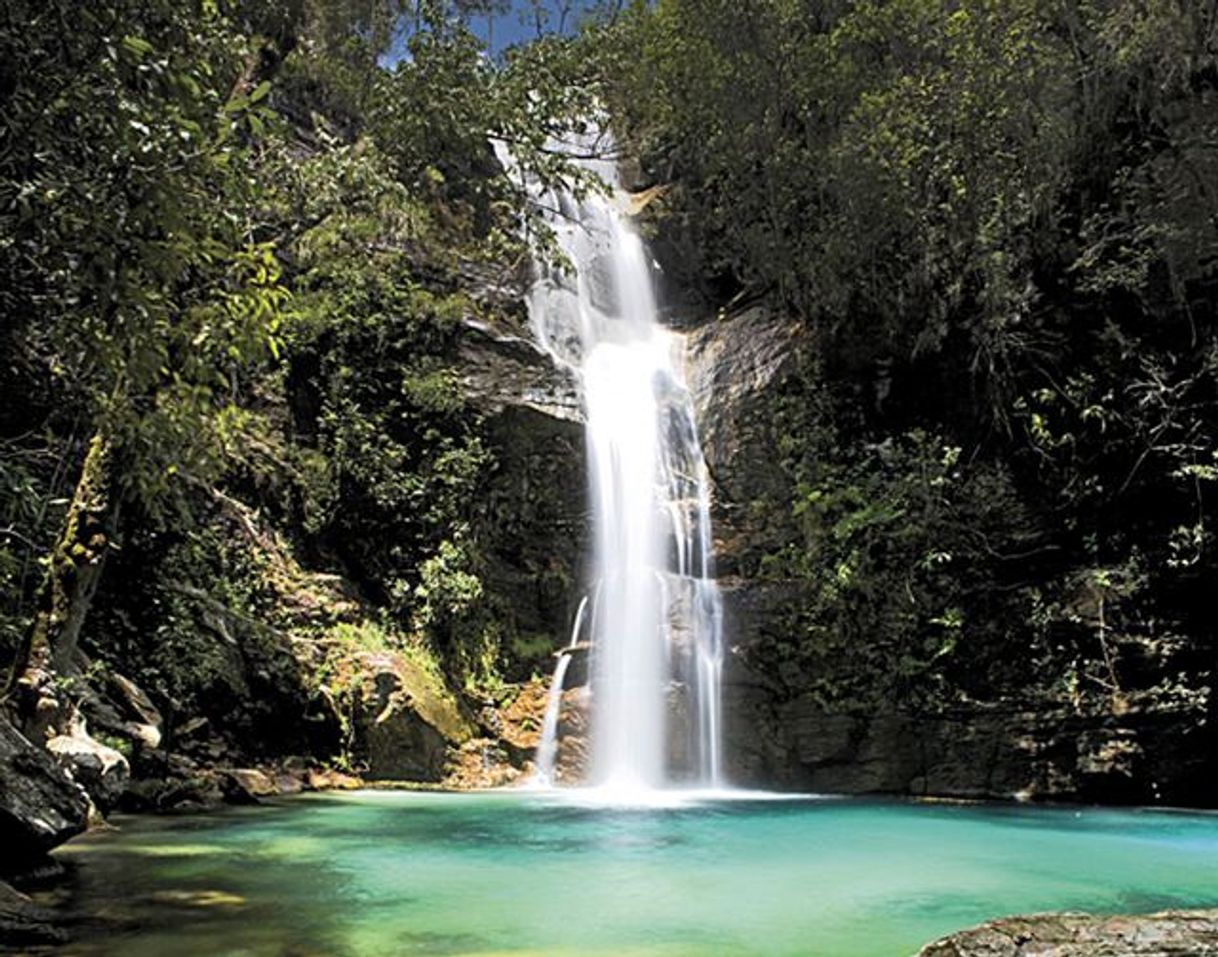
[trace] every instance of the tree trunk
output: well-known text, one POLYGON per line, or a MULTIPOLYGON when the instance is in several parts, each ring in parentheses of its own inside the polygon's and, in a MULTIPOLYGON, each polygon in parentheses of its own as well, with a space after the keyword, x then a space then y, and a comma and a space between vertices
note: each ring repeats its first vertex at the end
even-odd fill
POLYGON ((117 513, 111 473, 111 450, 109 438, 99 431, 91 439, 61 533, 50 555, 49 564, 39 591, 34 617, 19 649, 2 696, 7 700, 31 666, 49 666, 61 673, 69 670, 78 645, 79 636, 100 579, 105 557, 110 545, 117 513))

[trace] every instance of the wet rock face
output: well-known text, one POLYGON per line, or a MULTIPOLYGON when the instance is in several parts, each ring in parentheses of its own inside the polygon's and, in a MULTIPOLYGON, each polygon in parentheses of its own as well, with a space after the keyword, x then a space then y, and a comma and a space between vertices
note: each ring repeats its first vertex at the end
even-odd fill
POLYGON ((686 379, 693 398, 705 459, 712 478, 717 567, 725 603, 724 754, 729 779, 742 785, 832 792, 1030 798, 1136 803, 1214 804, 1212 714, 1218 695, 1185 707, 1166 707, 1153 696, 1153 684, 1170 671, 1162 662, 1148 662, 1144 692, 1125 690, 1121 709, 1080 713, 1061 704, 1008 700, 969 703, 943 713, 913 714, 893 706, 851 707, 850 693, 831 696, 845 703, 827 707, 813 691, 835 685, 834 660, 821 661, 817 675, 808 673, 790 630, 793 613, 812 604, 815 582, 762 579, 762 558, 797 543, 790 509, 796 494, 776 457, 781 444, 784 402, 807 391, 802 353, 811 346, 804 333, 781 315, 753 307, 711 319, 686 332, 686 379))
MULTIPOLYGON (((786 531, 776 523, 759 518, 753 503, 764 501, 786 503, 792 498, 788 480, 775 460, 779 425, 774 414, 778 401, 798 370, 804 341, 800 330, 792 321, 758 306, 737 313, 722 315, 686 333, 686 382, 692 397, 704 457, 711 477, 716 539, 716 558, 720 573, 730 575, 754 564, 759 555, 777 547, 786 531)), ((789 510, 782 508, 783 525, 789 525, 789 510)))
POLYGON ((1201 957, 1218 954, 1218 910, 1169 911, 1143 916, 1098 917, 1085 914, 1046 914, 1000 919, 950 936, 927 945, 919 951, 918 957, 1201 957))
POLYGON ((570 627, 579 596, 588 535, 587 494, 583 413, 576 377, 531 340, 528 331, 470 321, 462 327, 458 367, 469 403, 483 416, 484 435, 496 463, 481 494, 474 525, 485 562, 480 572, 488 602, 505 637, 504 666, 508 680, 525 681, 532 673, 551 669, 550 653, 558 648, 570 627))
POLYGON ((90 807, 89 799, 84 790, 72 780, 49 753, 35 746, 5 721, 0 720, 0 849, 0 871, 17 871, 86 828, 90 807))
POLYGON ((1110 763, 1088 745, 1099 736, 1154 745, 1188 733, 1188 720, 1170 727, 1161 715, 1132 716, 1122 728, 1105 728, 1108 719, 1049 711, 1014 710, 1000 705, 928 715, 893 712, 864 715, 833 713, 805 696, 774 705, 772 701, 746 701, 737 688, 730 687, 729 719, 736 723, 729 751, 734 780, 760 785, 771 784, 826 793, 881 793, 968 798, 1004 798, 1057 799, 1119 803, 1199 803, 1186 768, 1131 768, 1119 761, 1110 763))
POLYGON ((514 408, 525 408, 549 417, 576 423, 582 423, 582 412, 576 379, 573 373, 557 366, 543 349, 524 334, 469 319, 463 326, 459 349, 459 367, 468 400, 483 412, 493 415, 514 408))
POLYGON ((794 669, 762 667, 753 652, 759 644, 783 638, 784 609, 800 599, 797 585, 737 580, 724 582, 726 632, 730 649, 724 671, 725 758, 730 779, 739 784, 833 793, 872 793, 969 798, 1013 798, 1205 805, 1210 782, 1205 767, 1204 724, 1191 712, 1166 712, 1131 695, 1123 714, 1080 714, 1064 709, 1034 708, 1014 702, 979 702, 947 711, 919 714, 896 710, 850 711, 826 707, 808 690, 812 677, 794 669))
POLYGON ((586 782, 590 776, 592 762, 590 724, 592 701, 590 689, 586 686, 570 687, 563 693, 558 725, 558 743, 555 773, 558 783, 568 785, 586 782))

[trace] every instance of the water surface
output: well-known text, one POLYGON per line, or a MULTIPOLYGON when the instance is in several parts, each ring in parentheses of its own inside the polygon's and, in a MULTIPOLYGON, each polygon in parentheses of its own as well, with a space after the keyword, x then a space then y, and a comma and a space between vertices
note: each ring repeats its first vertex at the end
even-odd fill
POLYGON ((889 957, 910 954, 935 936, 1002 914, 1068 908, 1115 912, 1218 904, 1218 815, 1165 812, 936 805, 850 800, 713 800, 649 809, 613 809, 535 794, 362 793, 295 798, 274 806, 191 817, 127 820, 119 832, 85 837, 61 852, 77 865, 77 903, 96 918, 69 953, 138 957, 484 955, 536 955, 889 957))

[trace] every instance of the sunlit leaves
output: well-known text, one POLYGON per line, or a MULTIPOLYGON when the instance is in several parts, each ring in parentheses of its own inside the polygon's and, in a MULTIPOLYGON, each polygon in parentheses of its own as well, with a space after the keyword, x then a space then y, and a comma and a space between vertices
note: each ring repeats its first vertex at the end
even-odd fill
POLYGON ((204 469, 212 411, 232 398, 236 371, 277 351, 277 327, 287 302, 272 251, 249 233, 240 210, 250 196, 247 144, 228 139, 234 120, 256 134, 262 127, 269 85, 258 87, 232 110, 222 110, 248 44, 217 7, 201 17, 188 5, 118 3, 85 9, 73 4, 45 5, 28 30, 0 35, 4 56, 18 68, 18 83, 5 105, 5 127, 16 137, 0 155, 0 217, 13 244, 0 253, 8 280, 3 300, 6 316, 29 324, 27 341, 48 355, 62 390, 83 414, 115 437, 121 458, 120 482, 148 505, 159 500, 171 475, 204 469), (66 36, 61 26, 70 19, 76 29, 66 36))

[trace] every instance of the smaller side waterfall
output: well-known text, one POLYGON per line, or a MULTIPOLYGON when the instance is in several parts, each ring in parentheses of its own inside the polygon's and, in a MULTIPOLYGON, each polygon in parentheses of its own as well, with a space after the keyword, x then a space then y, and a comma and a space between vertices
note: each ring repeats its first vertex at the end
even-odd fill
MULTIPOLYGON (((663 445, 661 485, 667 492, 667 508, 672 528, 675 583, 690 606, 684 614, 668 614, 667 642, 670 648, 678 644, 679 636, 673 634, 674 622, 688 630, 688 647, 685 668, 693 673, 682 676, 691 692, 690 706, 693 713, 692 739, 696 750, 694 765, 698 781, 713 788, 722 786, 721 747, 722 599, 714 574, 709 479, 688 392, 683 385, 670 398, 668 428, 671 434, 663 445)), ((665 590, 667 608, 674 609, 671 586, 665 590)))
POLYGON ((556 782, 555 777, 557 753, 557 734, 564 684, 574 651, 580 640, 585 615, 588 605, 588 597, 584 596, 579 605, 569 643, 560 653, 549 690, 540 739, 537 750, 533 783, 542 787, 553 787, 556 782))

